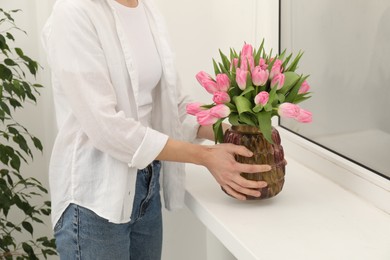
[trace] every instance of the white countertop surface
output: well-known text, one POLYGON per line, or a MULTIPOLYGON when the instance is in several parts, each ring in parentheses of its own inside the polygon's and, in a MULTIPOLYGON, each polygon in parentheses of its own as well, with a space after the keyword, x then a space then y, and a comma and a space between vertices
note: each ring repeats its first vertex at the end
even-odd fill
POLYGON ((317 173, 287 157, 288 164, 286 168, 286 181, 282 192, 275 197, 267 200, 257 201, 239 201, 232 198, 223 193, 214 179, 206 168, 194 165, 187 165, 187 182, 186 205, 224 245, 237 259, 242 260, 262 259, 271 260, 364 260, 390 260, 390 215, 379 209, 317 173))

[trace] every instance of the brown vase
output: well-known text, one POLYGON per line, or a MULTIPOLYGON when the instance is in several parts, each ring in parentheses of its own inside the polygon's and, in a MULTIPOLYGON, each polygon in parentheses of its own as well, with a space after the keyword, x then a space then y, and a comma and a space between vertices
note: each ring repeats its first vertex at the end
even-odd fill
POLYGON ((240 173, 245 178, 251 180, 265 181, 268 185, 264 188, 259 189, 261 196, 257 197, 247 196, 247 199, 254 200, 270 198, 278 194, 282 190, 284 183, 285 168, 286 162, 284 159, 284 154, 279 133, 275 128, 272 128, 272 139, 274 143, 272 144, 267 141, 257 127, 244 125, 237 126, 233 126, 225 132, 224 139, 224 143, 231 143, 245 146, 255 154, 251 157, 247 157, 236 155, 236 160, 241 163, 252 164, 269 164, 272 168, 269 172, 249 173, 240 173))

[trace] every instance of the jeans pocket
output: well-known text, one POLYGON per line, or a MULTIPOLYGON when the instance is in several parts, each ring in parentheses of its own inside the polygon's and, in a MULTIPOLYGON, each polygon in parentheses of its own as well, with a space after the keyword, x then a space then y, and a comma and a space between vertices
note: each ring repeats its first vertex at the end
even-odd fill
POLYGON ((63 225, 64 214, 63 213, 57 222, 54 227, 54 233, 56 233, 61 230, 61 229, 63 225))

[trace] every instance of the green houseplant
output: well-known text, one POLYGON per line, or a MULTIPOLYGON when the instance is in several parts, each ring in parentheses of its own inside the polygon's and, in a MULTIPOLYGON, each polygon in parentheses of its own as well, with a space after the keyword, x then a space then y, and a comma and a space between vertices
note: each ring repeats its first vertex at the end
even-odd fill
POLYGON ((15 23, 13 16, 18 10, 6 11, 0 8, 0 133, 0 259, 37 259, 40 255, 46 259, 48 255, 56 255, 54 239, 44 237, 34 238, 34 223, 44 223, 41 216, 50 215, 50 201, 45 201, 36 205, 32 204, 37 198, 41 197, 48 192, 37 179, 22 175, 21 170, 22 164, 33 160, 33 150, 43 151, 43 147, 39 139, 29 133, 28 129, 15 120, 14 114, 18 109, 22 109, 25 102, 36 103, 41 85, 31 82, 36 76, 39 69, 38 63, 24 54, 21 48, 12 47, 15 43, 14 32, 24 32, 15 23), (24 239, 17 238, 22 236, 24 239))

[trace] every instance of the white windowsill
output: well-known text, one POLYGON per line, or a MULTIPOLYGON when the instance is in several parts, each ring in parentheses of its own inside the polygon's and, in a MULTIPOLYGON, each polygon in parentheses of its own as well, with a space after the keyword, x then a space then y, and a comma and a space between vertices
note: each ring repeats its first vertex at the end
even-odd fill
POLYGON ((310 259, 323 260, 368 259, 385 260, 390 259, 390 223, 389 206, 390 196, 389 181, 362 169, 320 149, 283 129, 279 129, 288 162, 286 170, 286 182, 282 192, 274 198, 262 201, 254 201, 240 202, 225 195, 205 168, 193 165, 187 165, 188 178, 187 182, 186 205, 193 213, 224 246, 239 260, 265 259, 269 260, 300 259, 310 259))

